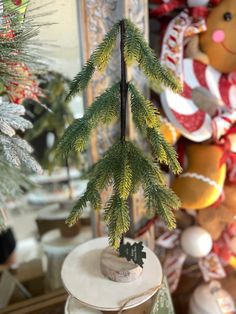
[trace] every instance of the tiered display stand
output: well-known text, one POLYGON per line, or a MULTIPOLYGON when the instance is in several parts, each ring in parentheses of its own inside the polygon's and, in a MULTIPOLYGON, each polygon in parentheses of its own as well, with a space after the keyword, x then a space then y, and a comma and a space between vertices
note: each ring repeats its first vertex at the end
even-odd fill
MULTIPOLYGON (((103 251, 108 245, 108 239, 104 237, 94 239, 80 245, 71 252, 64 261, 61 274, 63 283, 70 296, 77 300, 79 305, 95 310, 102 311, 118 311, 134 308, 150 299, 157 291, 160 287, 162 282, 162 269, 159 261, 155 254, 145 246, 146 258, 142 273, 139 278, 131 282, 125 283, 112 281, 103 275, 101 269, 101 256, 103 251)), ((72 302, 70 313, 86 313, 83 311, 79 312, 77 307, 74 306, 74 301, 69 300, 68 304, 72 302)), ((134 241, 129 239, 131 245, 134 241)), ((100 313, 91 311, 87 313, 100 313)))

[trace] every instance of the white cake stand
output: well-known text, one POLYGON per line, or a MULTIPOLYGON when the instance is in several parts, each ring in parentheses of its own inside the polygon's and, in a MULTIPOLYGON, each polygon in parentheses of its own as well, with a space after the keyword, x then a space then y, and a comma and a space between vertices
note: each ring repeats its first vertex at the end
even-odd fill
POLYGON ((69 296, 66 302, 65 309, 65 310, 64 314, 102 314, 102 312, 98 310, 93 309, 86 307, 78 302, 77 299, 73 298, 74 297, 69 296))
MULTIPOLYGON (((75 248, 66 258, 63 265, 61 274, 64 285, 69 294, 78 300, 82 305, 95 309, 105 311, 119 311, 129 298, 130 301, 125 305, 124 310, 135 307, 143 303, 149 299, 155 294, 162 282, 162 269, 159 261, 156 255, 151 250, 146 247, 144 249, 146 253, 147 257, 144 264, 144 268, 140 277, 135 281, 128 283, 120 283, 112 281, 107 278, 101 273, 100 266, 101 251, 108 246, 108 239, 104 237, 91 240, 75 248)), ((132 239, 124 239, 132 243, 134 242, 132 239)))

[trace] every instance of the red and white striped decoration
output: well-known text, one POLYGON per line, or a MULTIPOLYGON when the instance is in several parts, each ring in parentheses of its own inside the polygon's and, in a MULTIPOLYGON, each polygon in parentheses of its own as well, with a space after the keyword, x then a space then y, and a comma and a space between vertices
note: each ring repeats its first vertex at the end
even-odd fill
MULTIPOLYGON (((214 137, 216 141, 226 134, 232 125, 236 120, 236 81, 235 77, 232 73, 228 74, 222 74, 209 65, 206 65, 198 61, 190 59, 184 59, 184 39, 202 32, 206 30, 205 17, 199 17, 197 20, 191 16, 191 10, 187 9, 183 11, 169 23, 163 41, 161 57, 161 62, 166 66, 177 76, 183 81, 184 89, 182 95, 174 94, 171 90, 167 89, 161 94, 162 104, 168 118, 173 125, 187 138, 196 142, 201 142, 210 138, 214 137), (213 118, 208 114, 199 108, 192 100, 192 90, 200 87, 210 92, 227 110, 223 111, 213 118)), ((217 4, 220 1, 213 1, 213 4, 217 4)), ((194 2, 190 5, 194 6, 194 2)))
POLYGON ((169 119, 175 127, 177 127, 186 138, 196 142, 200 142, 211 138, 212 136, 218 139, 225 134, 236 121, 236 84, 230 79, 230 75, 221 73, 217 71, 212 67, 195 60, 189 59, 183 59, 183 66, 184 89, 182 94, 179 95, 174 93, 170 90, 166 89, 161 96, 163 107, 169 119), (213 118, 210 117, 210 115, 198 108, 192 99, 192 94, 193 88, 202 87, 208 91, 219 100, 223 107, 227 108, 226 112, 220 114, 213 118))
POLYGON ((163 266, 163 271, 167 278, 168 284, 171 292, 175 291, 178 285, 181 275, 184 263, 187 257, 187 256, 183 251, 182 249, 178 248, 176 248, 168 253, 163 266))

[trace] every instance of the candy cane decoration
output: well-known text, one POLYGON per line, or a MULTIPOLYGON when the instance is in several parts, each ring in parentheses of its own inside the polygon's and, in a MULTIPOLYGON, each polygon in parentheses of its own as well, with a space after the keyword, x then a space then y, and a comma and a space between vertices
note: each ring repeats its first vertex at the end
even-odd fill
POLYGON ((161 96, 163 107, 171 123, 187 138, 196 142, 200 142, 208 139, 213 136, 216 140, 225 135, 230 128, 236 121, 236 84, 230 80, 230 75, 220 73, 210 66, 204 64, 196 60, 188 59, 184 59, 183 64, 183 69, 184 89, 181 95, 174 94, 169 90, 165 90, 161 96), (206 91, 217 99, 218 103, 222 108, 222 114, 220 111, 216 117, 212 117, 194 103, 192 96, 194 89, 201 87, 203 92, 206 91))

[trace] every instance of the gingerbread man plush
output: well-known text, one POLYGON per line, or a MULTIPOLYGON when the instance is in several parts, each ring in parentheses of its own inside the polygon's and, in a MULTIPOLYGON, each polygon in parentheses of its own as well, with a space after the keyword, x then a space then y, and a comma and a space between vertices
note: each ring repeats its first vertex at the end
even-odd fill
POLYGON ((236 4, 234 0, 224 0, 219 3, 217 7, 212 10, 207 18, 207 31, 202 33, 200 36, 200 49, 208 56, 209 60, 209 64, 218 71, 222 73, 233 73, 236 69, 236 38, 234 30, 236 30, 236 4))
MULTIPOLYGON (((182 8, 185 4, 185 9, 169 23, 163 41, 161 59, 163 64, 170 68, 183 82, 183 93, 178 95, 166 88, 161 95, 161 101, 167 120, 162 129, 168 140, 173 144, 180 135, 193 142, 186 150, 187 164, 183 173, 173 181, 172 187, 180 198, 184 209, 191 210, 205 209, 215 203, 223 193, 227 170, 228 157, 235 154, 235 138, 234 125, 236 121, 236 38, 233 30, 236 29, 236 9, 235 0, 195 1, 179 1, 182 8), (173 134, 178 135, 173 138, 173 134)), ((235 164, 232 160, 236 159, 231 157, 231 169, 236 169, 235 164)))

